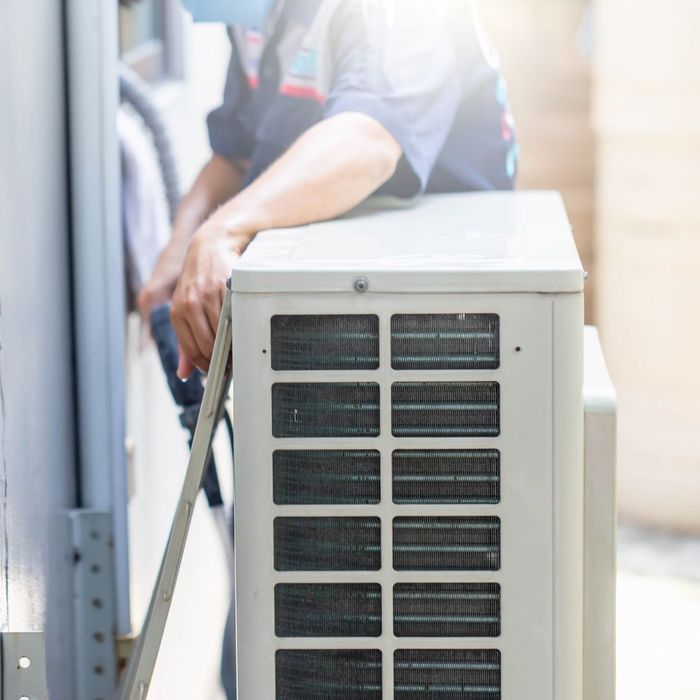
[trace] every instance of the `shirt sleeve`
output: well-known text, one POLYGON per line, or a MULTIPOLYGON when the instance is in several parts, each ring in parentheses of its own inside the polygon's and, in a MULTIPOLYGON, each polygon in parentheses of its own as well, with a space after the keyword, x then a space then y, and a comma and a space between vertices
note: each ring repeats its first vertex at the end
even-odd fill
POLYGON ((323 113, 326 118, 342 112, 361 112, 374 118, 394 136, 402 148, 403 154, 395 174, 381 189, 382 193, 403 197, 411 197, 424 191, 434 166, 444 146, 455 119, 460 100, 461 90, 454 47, 448 25, 446 12, 439 10, 443 0, 388 0, 368 3, 361 0, 341 0, 331 28, 330 37, 333 59, 332 82, 323 113))
POLYGON ((250 158, 254 148, 254 136, 246 125, 245 114, 250 105, 251 91, 244 73, 235 43, 230 30, 229 31, 232 47, 230 60, 227 72, 222 104, 211 112, 207 118, 207 122, 210 144, 213 152, 233 161, 242 158, 250 158))

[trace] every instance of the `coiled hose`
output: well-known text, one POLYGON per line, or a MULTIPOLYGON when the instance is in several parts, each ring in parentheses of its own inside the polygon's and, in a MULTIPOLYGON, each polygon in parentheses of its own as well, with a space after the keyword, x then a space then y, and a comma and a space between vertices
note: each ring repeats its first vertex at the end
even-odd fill
POLYGON ((131 106, 141 118, 152 136, 166 197, 170 221, 174 220, 180 199, 179 176, 175 158, 173 153, 172 142, 160 112, 151 95, 151 88, 130 68, 122 63, 119 70, 119 84, 121 100, 131 106))

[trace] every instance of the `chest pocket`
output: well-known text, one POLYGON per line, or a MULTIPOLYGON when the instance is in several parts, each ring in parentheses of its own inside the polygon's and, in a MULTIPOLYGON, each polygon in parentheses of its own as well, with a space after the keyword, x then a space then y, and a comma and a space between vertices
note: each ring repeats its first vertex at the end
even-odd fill
POLYGON ((276 70, 277 82, 274 92, 269 90, 270 99, 263 100, 255 139, 285 150, 306 130, 321 119, 324 105, 332 85, 333 57, 330 37, 331 25, 337 9, 345 0, 323 0, 315 11, 310 23, 304 23, 291 15, 283 19, 284 27, 274 49, 274 56, 277 62, 276 70))

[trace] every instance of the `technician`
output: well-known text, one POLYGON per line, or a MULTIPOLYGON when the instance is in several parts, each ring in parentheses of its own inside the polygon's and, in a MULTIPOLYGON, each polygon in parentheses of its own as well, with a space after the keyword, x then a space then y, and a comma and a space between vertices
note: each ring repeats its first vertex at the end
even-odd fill
POLYGON ((233 263, 260 230, 306 224, 339 216, 376 192, 409 199, 424 192, 446 192, 513 188, 518 156, 505 86, 498 69, 498 59, 479 21, 473 0, 182 0, 197 20, 226 23, 232 47, 222 105, 207 117, 212 154, 179 208, 170 240, 138 302, 145 317, 151 308, 172 298, 172 319, 182 349, 178 374, 187 377, 195 366, 208 369, 226 281, 233 263))

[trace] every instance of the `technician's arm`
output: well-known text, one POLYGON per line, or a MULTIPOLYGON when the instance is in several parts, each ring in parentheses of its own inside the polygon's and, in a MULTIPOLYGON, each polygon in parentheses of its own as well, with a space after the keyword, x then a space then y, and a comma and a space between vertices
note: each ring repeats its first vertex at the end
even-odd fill
POLYGON ((393 175, 402 153, 400 145, 384 127, 371 117, 358 113, 342 113, 319 123, 303 134, 286 153, 253 183, 212 215, 197 231, 187 252, 182 272, 173 297, 172 318, 182 351, 178 373, 182 377, 189 376, 194 365, 208 369, 224 291, 224 283, 236 258, 242 253, 258 231, 305 224, 338 216, 363 201, 393 175))
POLYGON ((168 301, 174 292, 180 274, 187 249, 194 234, 198 228, 216 208, 241 191, 247 163, 243 162, 234 164, 219 155, 213 155, 200 172, 189 192, 183 199, 178 209, 173 225, 170 241, 161 254, 150 279, 139 294, 138 305, 142 317, 147 320, 153 308, 168 301))

